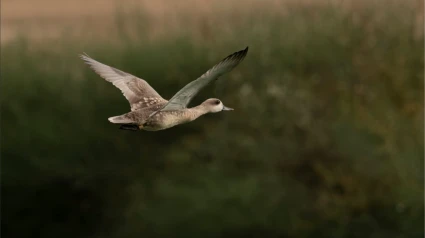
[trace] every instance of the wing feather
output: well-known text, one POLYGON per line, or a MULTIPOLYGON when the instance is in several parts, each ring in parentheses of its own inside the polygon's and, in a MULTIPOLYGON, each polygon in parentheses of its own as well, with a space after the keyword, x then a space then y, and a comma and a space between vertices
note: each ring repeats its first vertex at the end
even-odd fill
POLYGON ((228 56, 214 66, 201 76, 188 84, 175 94, 168 102, 160 111, 167 111, 178 110, 186 108, 187 106, 196 94, 209 84, 217 79, 224 74, 229 72, 239 64, 246 56, 248 51, 248 46, 245 49, 234 53, 228 56))
POLYGON ((167 101, 160 96, 146 81, 135 76, 115 68, 109 66, 99 62, 93 59, 86 54, 84 54, 79 56, 83 60, 99 75, 107 81, 110 82, 120 90, 129 102, 132 111, 138 110, 138 109, 154 105, 154 104, 167 101))

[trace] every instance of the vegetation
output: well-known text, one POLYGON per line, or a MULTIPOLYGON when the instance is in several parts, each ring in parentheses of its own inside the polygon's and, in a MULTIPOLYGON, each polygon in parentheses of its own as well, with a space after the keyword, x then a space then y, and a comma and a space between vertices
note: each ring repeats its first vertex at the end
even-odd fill
POLYGON ((333 4, 288 4, 273 8, 229 10, 216 9, 202 21, 192 22, 182 15, 178 20, 180 27, 149 38, 150 29, 146 13, 117 14, 117 43, 99 39, 82 41, 64 36, 61 40, 34 43, 23 37, 1 47, 2 104, 1 136, 2 174, 2 235, 8 237, 334 237, 423 237, 424 212, 423 201, 424 152, 423 139, 423 67, 424 63, 423 14, 417 12, 419 1, 406 1, 402 6, 395 1, 384 5, 364 4, 353 9, 333 4), (248 55, 242 64, 199 95, 192 105, 216 96, 236 111, 203 116, 191 123, 155 133, 122 131, 107 121, 108 117, 129 111, 128 103, 118 90, 91 71, 76 55, 84 51, 97 60, 146 79, 166 99, 178 90, 227 55, 246 46, 250 47, 248 55))

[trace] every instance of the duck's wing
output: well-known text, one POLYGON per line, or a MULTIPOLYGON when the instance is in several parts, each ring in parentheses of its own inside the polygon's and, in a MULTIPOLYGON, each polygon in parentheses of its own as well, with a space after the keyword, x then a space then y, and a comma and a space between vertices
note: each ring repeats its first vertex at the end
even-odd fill
POLYGON ((244 59, 248 51, 248 46, 245 49, 234 53, 228 56, 218 63, 197 79, 191 82, 184 87, 173 96, 168 102, 160 111, 167 111, 178 110, 186 108, 189 103, 196 94, 209 84, 217 79, 224 74, 231 71, 234 68, 244 59))
POLYGON ((151 106, 159 103, 163 103, 168 102, 160 96, 146 81, 135 76, 104 64, 97 61, 85 54, 79 56, 83 60, 98 74, 107 81, 110 82, 120 90, 129 102, 132 111, 151 106))

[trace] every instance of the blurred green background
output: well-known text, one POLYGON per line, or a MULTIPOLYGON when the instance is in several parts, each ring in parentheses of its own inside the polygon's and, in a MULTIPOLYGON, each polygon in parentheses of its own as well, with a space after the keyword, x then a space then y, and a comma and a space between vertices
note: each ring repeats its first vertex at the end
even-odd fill
POLYGON ((180 2, 166 1, 128 5, 109 1, 93 1, 94 5, 80 1, 56 3, 55 13, 65 9, 90 10, 84 14, 66 14, 58 20, 45 13, 20 20, 9 15, 32 11, 29 1, 4 1, 2 11, 2 33, 18 32, 1 43, 1 143, 2 171, 1 237, 89 237, 93 238, 154 237, 386 237, 424 237, 424 214, 423 67, 424 61, 423 2, 414 0, 402 1, 202 1, 187 0, 180 2), (236 68, 198 95, 191 105, 195 105, 210 97, 217 97, 236 111, 228 113, 208 114, 191 123, 158 132, 125 132, 107 121, 108 117, 129 111, 128 103, 119 90, 95 74, 77 56, 83 52, 102 62, 145 79, 166 99, 227 55, 250 46, 247 58, 236 68), (114 7, 107 17, 96 17, 96 11, 106 4, 114 7))

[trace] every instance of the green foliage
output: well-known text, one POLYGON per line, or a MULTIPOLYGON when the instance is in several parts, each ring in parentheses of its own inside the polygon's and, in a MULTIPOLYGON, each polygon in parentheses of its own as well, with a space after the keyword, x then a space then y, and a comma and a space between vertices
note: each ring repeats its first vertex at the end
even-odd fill
MULTIPOLYGON (((389 4, 384 9, 372 7, 357 11, 342 10, 329 6, 292 6, 287 14, 260 12, 253 15, 248 11, 234 17, 232 22, 225 11, 222 18, 230 22, 231 31, 219 24, 212 24, 207 35, 220 36, 206 42, 186 32, 153 40, 142 40, 148 33, 134 29, 141 36, 136 40, 120 31, 121 45, 82 43, 65 38, 54 45, 47 43, 35 46, 25 39, 17 40, 1 48, 2 102, 1 138, 2 146, 2 235, 17 237, 304 237, 423 237, 423 107, 423 35, 415 34, 412 4, 402 8, 389 4), (248 56, 240 66, 197 97, 193 105, 211 97, 217 97, 236 111, 203 116, 191 123, 155 133, 122 131, 107 121, 108 117, 125 113, 129 107, 121 93, 90 70, 76 55, 84 51, 99 61, 144 78, 165 98, 169 98, 179 89, 231 52, 250 46, 248 56)), ((136 22, 145 16, 135 14, 128 18, 136 22)), ((124 20, 119 15, 117 22, 121 29, 124 20)))

